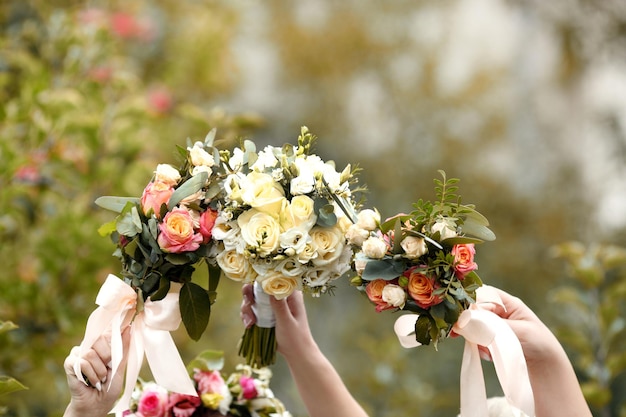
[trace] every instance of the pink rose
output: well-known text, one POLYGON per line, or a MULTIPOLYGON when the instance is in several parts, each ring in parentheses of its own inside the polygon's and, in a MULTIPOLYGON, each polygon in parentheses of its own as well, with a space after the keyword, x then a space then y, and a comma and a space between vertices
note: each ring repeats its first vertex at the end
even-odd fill
POLYGON ((226 384, 219 371, 199 371, 194 374, 194 379, 197 383, 198 389, 199 394, 211 393, 221 393, 223 390, 226 384))
POLYGON ((150 182, 144 190, 141 199, 141 205, 143 213, 148 216, 152 211, 158 219, 160 216, 160 209, 163 204, 167 204, 174 191, 173 187, 162 182, 150 182))
POLYGON ((176 208, 166 214, 161 224, 159 224, 160 233, 157 239, 159 246, 163 251, 172 253, 189 252, 197 250, 204 237, 199 233, 195 233, 193 220, 189 212, 183 208, 176 208))
POLYGON ((166 417, 168 412, 168 394, 166 390, 154 385, 144 390, 139 400, 138 407, 138 413, 145 417, 166 417))
POLYGON ((467 274, 472 271, 477 269, 478 267, 474 260, 475 251, 474 244, 458 244, 453 246, 451 253, 454 257, 454 267, 457 277, 462 280, 467 274))
POLYGON ((203 242, 204 244, 208 243, 211 239, 212 235, 212 230, 219 212, 215 211, 217 210, 208 209, 200 215, 200 221, 199 230, 203 237, 203 242))
POLYGON ((407 289, 408 293, 420 307, 427 309, 442 302, 443 298, 440 296, 433 294, 434 291, 438 286, 433 278, 416 271, 416 267, 413 267, 405 271, 403 275, 408 278, 407 289))
POLYGON ((147 99, 150 108, 154 113, 159 114, 163 114, 168 112, 173 106, 173 98, 171 94, 168 89, 162 88, 156 88, 148 92, 147 99))
POLYGON ((201 404, 201 400, 200 397, 177 393, 171 393, 169 399, 168 405, 172 411, 175 417, 190 417, 201 404))
POLYGON ((242 375, 239 382, 242 389, 242 394, 243 398, 248 400, 256 398, 258 394, 256 387, 254 383, 254 378, 248 376, 242 375))

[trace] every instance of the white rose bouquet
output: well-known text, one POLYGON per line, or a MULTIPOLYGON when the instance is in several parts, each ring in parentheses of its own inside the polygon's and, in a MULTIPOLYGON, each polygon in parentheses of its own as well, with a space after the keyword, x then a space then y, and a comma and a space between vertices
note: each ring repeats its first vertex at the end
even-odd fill
POLYGON ((352 250, 345 237, 348 227, 356 220, 354 198, 355 190, 350 187, 356 182, 355 171, 349 165, 339 173, 332 162, 326 162, 310 152, 315 137, 303 126, 296 146, 287 144, 282 147, 269 146, 258 152, 253 142, 245 140, 242 147, 222 154, 222 162, 230 172, 224 181, 225 203, 219 212, 213 231, 213 239, 221 245, 216 261, 225 276, 240 283, 255 283, 257 325, 246 330, 241 341, 240 352, 250 365, 266 366, 275 362, 275 346, 273 316, 269 307, 269 294, 281 300, 296 290, 302 290, 317 296, 332 290, 332 282, 350 269, 352 250))

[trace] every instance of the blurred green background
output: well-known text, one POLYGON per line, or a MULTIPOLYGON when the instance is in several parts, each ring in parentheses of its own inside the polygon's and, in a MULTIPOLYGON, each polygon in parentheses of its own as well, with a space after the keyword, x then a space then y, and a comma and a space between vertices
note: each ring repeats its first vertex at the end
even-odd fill
MULTIPOLYGON (((60 416, 69 399, 62 363, 70 348, 79 343, 101 282, 119 269, 111 243, 95 231, 112 216, 92 203, 100 195, 139 195, 158 162, 175 163, 174 147, 189 138, 200 139, 214 126, 225 144, 235 144, 239 137, 253 138, 258 145, 294 142, 303 124, 319 137, 316 153, 342 166, 356 162, 364 169, 360 181, 368 186, 367 206, 377 206, 384 216, 410 210, 413 200, 433 197, 432 182, 438 168, 461 180, 461 196, 489 218, 498 240, 478 247, 479 272, 484 281, 521 297, 557 332, 574 363, 595 416, 626 416, 626 7, 621 0, 517 1, 497 0, 378 1, 282 0, 166 0, 90 1, 4 0, 0 5, 0 260, 0 320, 20 327, 0 326, 0 374, 15 378, 30 389, 0 396, 0 413, 10 416, 60 416)), ((339 284, 335 296, 306 300, 314 335, 356 397, 372 416, 455 416, 458 411, 458 385, 462 340, 447 340, 436 353, 431 347, 403 350, 393 336, 394 313, 378 314, 345 280, 339 284)), ((235 346, 243 330, 239 318, 240 286, 227 280, 221 281, 209 328, 199 342, 190 341, 182 329, 174 335, 185 361, 208 348, 225 350, 228 366, 238 363, 235 346)), ((297 417, 307 415, 281 358, 272 381, 276 394, 297 417)), ((488 395, 501 394, 493 370, 485 364, 488 395)))

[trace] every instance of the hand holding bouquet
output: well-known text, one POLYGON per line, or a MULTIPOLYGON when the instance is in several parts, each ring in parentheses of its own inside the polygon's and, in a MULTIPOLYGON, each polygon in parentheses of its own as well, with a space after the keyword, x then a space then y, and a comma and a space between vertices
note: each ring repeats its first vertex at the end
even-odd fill
POLYGON ((353 170, 349 165, 339 173, 333 164, 310 152, 315 137, 303 126, 296 146, 287 144, 282 147, 269 146, 258 152, 252 141, 244 141, 243 146, 223 155, 225 167, 231 171, 224 181, 225 203, 217 218, 212 237, 221 244, 216 260, 225 276, 242 283, 256 283, 257 305, 266 305, 266 312, 257 313, 257 325, 245 330, 239 352, 251 365, 264 366, 274 363, 276 346, 274 336, 273 317, 266 298, 269 294, 279 299, 289 296, 294 290, 302 290, 317 296, 332 290, 332 282, 350 269, 352 250, 346 242, 345 233, 354 218, 354 191, 350 186, 356 181, 353 170))
POLYGON ((457 193, 456 179, 448 179, 441 170, 442 180, 435 179, 437 202, 419 200, 410 214, 399 214, 380 224, 380 217, 375 210, 364 210, 359 213, 357 223, 350 227, 347 235, 351 243, 359 249, 353 262, 357 276, 351 281, 358 289, 366 293, 378 312, 386 310, 406 310, 419 314, 415 324, 415 338, 420 344, 427 345, 433 342, 436 349, 439 340, 448 336, 460 313, 476 300, 475 291, 483 284, 476 271, 478 267, 474 260, 475 244, 496 238, 488 226, 488 221, 470 205, 461 204, 457 193))

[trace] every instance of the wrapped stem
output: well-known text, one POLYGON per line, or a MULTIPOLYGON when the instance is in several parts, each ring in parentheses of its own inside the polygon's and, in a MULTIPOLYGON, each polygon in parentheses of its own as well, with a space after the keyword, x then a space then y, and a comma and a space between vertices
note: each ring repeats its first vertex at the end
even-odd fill
POLYGON ((246 329, 240 342, 239 351, 239 355, 245 358, 247 364, 254 367, 259 368, 271 365, 275 363, 276 355, 275 318, 270 303, 269 295, 264 292, 259 284, 256 281, 253 286, 254 290, 255 303, 252 308, 256 318, 256 324, 246 329))

